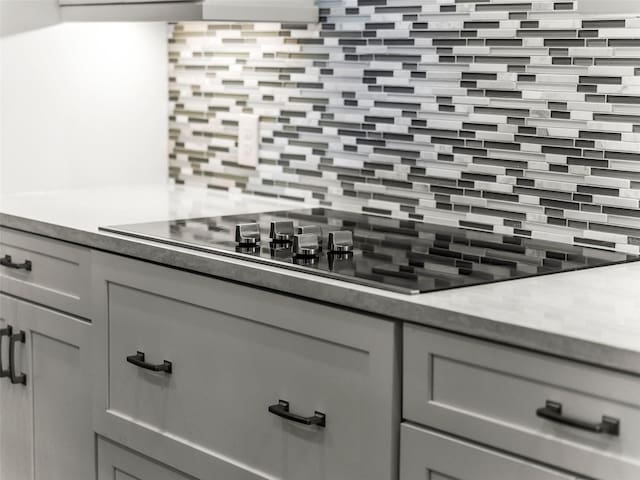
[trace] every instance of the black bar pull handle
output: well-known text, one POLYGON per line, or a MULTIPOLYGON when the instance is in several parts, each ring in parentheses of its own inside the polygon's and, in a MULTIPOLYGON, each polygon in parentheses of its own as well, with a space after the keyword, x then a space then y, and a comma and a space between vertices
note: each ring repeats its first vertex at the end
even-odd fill
POLYGON ((10 369, 5 369, 3 366, 3 362, 2 357, 3 359, 2 348, 2 338, 6 336, 9 340, 12 336, 13 330, 11 325, 7 325, 6 327, 0 330, 0 378, 6 377, 10 377, 10 369))
POLYGON ((13 263, 11 255, 6 255, 0 259, 0 265, 10 268, 15 269, 23 269, 27 271, 32 271, 32 263, 30 260, 26 260, 22 263, 13 263))
POLYGON ((138 351, 135 355, 131 355, 126 357, 126 361, 140 368, 148 370, 155 372, 163 372, 168 374, 172 374, 172 362, 164 360, 162 364, 153 364, 145 362, 145 352, 138 351))
POLYGON ((16 374, 15 367, 15 346, 18 342, 22 343, 26 343, 26 333, 22 330, 18 333, 10 335, 9 351, 10 373, 10 379, 12 384, 19 384, 26 385, 27 381, 27 375, 24 373, 16 374))
POLYGON ((594 423, 570 417, 564 416, 562 410, 562 403, 547 400, 545 406, 537 409, 536 414, 537 416, 554 422, 595 433, 602 434, 606 434, 614 436, 619 436, 620 428, 620 423, 619 419, 607 416, 603 416, 600 423, 594 423))
POLYGON ((313 425, 324 428, 326 425, 326 414, 316 411, 313 416, 309 417, 300 416, 290 412, 290 405, 288 401, 283 400, 279 400, 277 404, 269 406, 268 411, 275 415, 291 421, 305 425, 313 425))

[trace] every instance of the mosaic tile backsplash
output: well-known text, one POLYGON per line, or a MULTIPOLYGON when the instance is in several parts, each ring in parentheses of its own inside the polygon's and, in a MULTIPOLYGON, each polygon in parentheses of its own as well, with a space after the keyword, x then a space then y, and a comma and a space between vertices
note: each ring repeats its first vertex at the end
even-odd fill
POLYGON ((311 204, 496 232, 639 253, 640 245, 640 18, 580 16, 574 2, 551 0, 320 0, 320 24, 257 24, 183 23, 171 25, 169 44, 170 105, 170 176, 178 183, 305 200, 311 204), (260 116, 260 160, 257 169, 237 164, 238 113, 254 113, 260 116))

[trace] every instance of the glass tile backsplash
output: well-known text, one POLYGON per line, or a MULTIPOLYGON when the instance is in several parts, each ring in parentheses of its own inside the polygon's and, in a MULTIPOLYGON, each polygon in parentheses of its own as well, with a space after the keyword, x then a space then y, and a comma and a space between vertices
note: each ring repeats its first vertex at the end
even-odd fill
POLYGON ((621 15, 582 16, 575 11, 575 2, 546 0, 412 0, 320 0, 320 24, 179 23, 171 26, 169 43, 170 149, 170 177, 177 183, 305 200, 311 204, 582 245, 640 253, 640 18, 621 15), (238 114, 253 113, 260 117, 259 165, 255 168, 237 164, 238 114))

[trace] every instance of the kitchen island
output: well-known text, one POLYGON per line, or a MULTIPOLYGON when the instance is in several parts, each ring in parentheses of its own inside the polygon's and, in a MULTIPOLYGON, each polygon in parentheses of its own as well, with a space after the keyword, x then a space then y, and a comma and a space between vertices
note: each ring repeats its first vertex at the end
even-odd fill
POLYGON ((35 458, 33 466, 0 447, 3 473, 20 479, 45 468, 75 480, 113 478, 114 471, 145 480, 205 478, 246 479, 419 479, 427 472, 433 478, 488 478, 575 479, 579 475, 602 479, 633 479, 639 474, 640 376, 639 263, 635 262, 421 294, 408 295, 238 259, 100 231, 101 226, 301 208, 298 202, 177 186, 143 186, 12 195, 0 198, 0 254, 9 256, 0 269, 1 331, 7 333, 9 346, 10 382, 0 383, 0 400, 14 406, 32 426, 33 435, 15 433, 18 423, 0 422, 0 437, 16 438, 24 459, 35 458), (82 460, 71 468, 42 455, 40 446, 62 431, 65 438, 56 444, 82 460))
POLYGON ((100 250, 234 281, 319 301, 449 330, 613 368, 640 374, 640 298, 640 263, 630 263, 426 294, 405 295, 294 272, 98 231, 100 226, 234 214, 262 212, 302 207, 298 202, 179 186, 143 186, 24 194, 0 197, 0 225, 100 250))

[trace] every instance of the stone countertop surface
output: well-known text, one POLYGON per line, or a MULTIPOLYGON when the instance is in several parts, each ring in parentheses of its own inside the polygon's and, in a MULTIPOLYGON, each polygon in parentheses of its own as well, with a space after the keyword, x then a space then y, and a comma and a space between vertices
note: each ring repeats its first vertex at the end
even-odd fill
POLYGON ((159 185, 58 191, 0 196, 0 225, 139 259, 197 272, 391 318, 422 324, 633 373, 640 375, 640 262, 630 263, 416 295, 406 295, 250 262, 122 236, 98 231, 99 226, 266 211, 304 207, 300 203, 189 187, 159 185))

